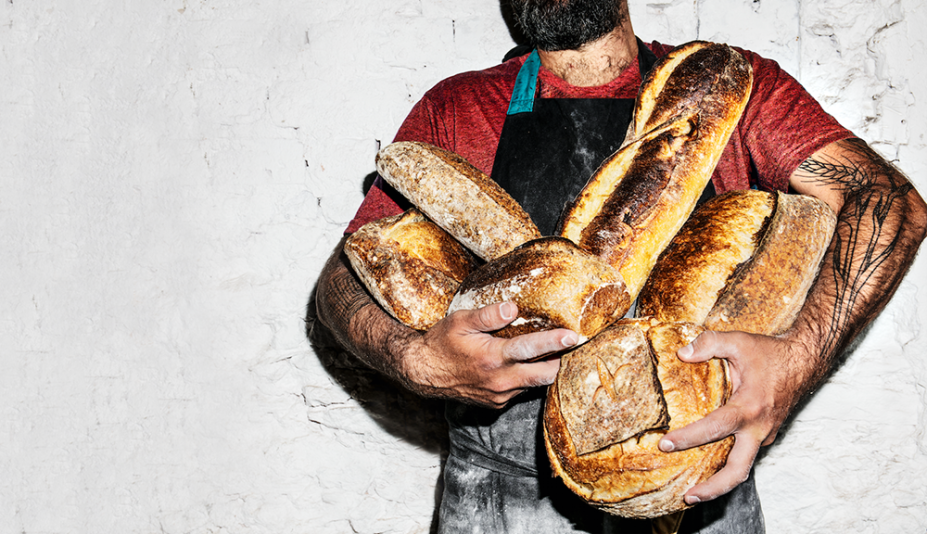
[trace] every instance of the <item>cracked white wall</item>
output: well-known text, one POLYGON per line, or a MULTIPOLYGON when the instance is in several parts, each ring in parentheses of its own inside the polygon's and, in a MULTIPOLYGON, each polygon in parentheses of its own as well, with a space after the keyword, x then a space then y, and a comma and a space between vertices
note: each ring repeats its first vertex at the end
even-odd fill
MULTIPOLYGON (((0 0, 0 364, 0 532, 51 533, 427 532, 433 511, 442 444, 439 412, 320 344, 311 349, 304 329, 305 306, 317 274, 360 201, 378 143, 389 141, 412 104, 436 81, 455 72, 492 65, 513 44, 497 0, 429 1, 166 0, 158 2, 0 0)), ((757 474, 770 532, 923 532, 927 527, 927 386, 925 289, 927 262, 921 256, 897 295, 854 352, 761 459, 757 474)), ((675 43, 697 38, 730 42, 779 60, 842 122, 905 170, 922 192, 927 191, 927 77, 924 58, 927 15, 916 0, 678 1, 651 3, 632 0, 632 16, 638 36, 675 43)))

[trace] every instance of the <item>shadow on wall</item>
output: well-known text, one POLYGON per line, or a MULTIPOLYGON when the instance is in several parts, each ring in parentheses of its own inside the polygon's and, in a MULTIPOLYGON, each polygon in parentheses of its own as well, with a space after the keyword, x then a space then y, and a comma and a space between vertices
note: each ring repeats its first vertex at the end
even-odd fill
POLYGON ((430 531, 435 534, 437 527, 437 515, 443 490, 443 465, 448 453, 448 434, 443 401, 423 398, 410 392, 393 380, 370 368, 356 357, 343 349, 330 331, 318 319, 316 312, 317 283, 307 303, 305 321, 306 335, 314 352, 331 379, 363 407, 384 431, 416 447, 440 455, 442 471, 436 482, 434 514, 430 531))

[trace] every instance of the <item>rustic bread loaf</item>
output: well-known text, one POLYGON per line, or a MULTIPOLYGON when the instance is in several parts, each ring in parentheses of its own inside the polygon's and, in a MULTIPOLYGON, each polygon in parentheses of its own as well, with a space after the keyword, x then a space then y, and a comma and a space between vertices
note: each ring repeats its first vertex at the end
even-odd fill
POLYGON ((434 222, 453 236, 482 259, 489 261, 505 254, 524 242, 541 237, 540 233, 528 214, 499 185, 460 156, 435 146, 416 142, 401 142, 391 144, 380 150, 376 158, 377 170, 384 179, 434 222))
POLYGON ((460 283, 477 266, 474 257, 446 232, 426 218, 414 208, 403 214, 385 218, 366 224, 345 241, 344 251, 354 270, 376 301, 395 318, 414 329, 426 330, 443 317, 460 283))
POLYGON ((693 210, 742 114, 752 88, 752 68, 742 55, 725 45, 693 41, 675 49, 657 63, 645 79, 638 96, 632 121, 622 148, 600 166, 577 198, 565 211, 558 226, 558 233, 606 260, 622 273, 632 297, 636 297, 658 257, 693 210))
POLYGON ((548 390, 543 423, 545 444, 554 474, 560 477, 569 488, 592 505, 613 514, 634 518, 652 518, 689 508, 682 499, 686 490, 705 480, 723 466, 734 441, 733 437, 692 449, 667 453, 658 450, 658 442, 667 431, 677 429, 702 418, 725 403, 732 390, 725 361, 716 359, 697 364, 682 363, 675 354, 677 350, 694 339, 704 329, 689 323, 662 324, 651 320, 630 320, 617 323, 583 346, 563 357, 557 380, 548 390), (651 387, 652 375, 645 365, 636 364, 625 372, 639 374, 639 382, 632 382, 616 364, 641 359, 636 354, 647 350, 647 357, 652 358, 669 425, 654 416, 660 406, 651 387), (620 416, 612 436, 607 428, 594 428, 577 422, 593 421, 611 413, 620 416), (604 396, 599 390, 609 391, 609 380, 625 382, 622 390, 604 396), (635 406, 640 413, 632 416, 635 406))
POLYGON ((712 199, 695 212, 660 258, 640 295, 637 310, 639 316, 647 315, 663 321, 691 321, 712 330, 726 331, 737 330, 770 335, 782 332, 792 324, 816 275, 835 228, 836 216, 827 204, 814 197, 748 190, 731 192, 712 199))
POLYGON ((519 308, 518 317, 509 325, 493 334, 502 337, 513 337, 521 334, 558 328, 568 328, 574 330, 583 342, 622 316, 630 306, 630 299, 619 272, 594 255, 588 254, 566 239, 555 237, 547 237, 528 242, 509 253, 473 271, 461 284, 449 307, 448 312, 473 309, 506 301, 514 302, 519 308))

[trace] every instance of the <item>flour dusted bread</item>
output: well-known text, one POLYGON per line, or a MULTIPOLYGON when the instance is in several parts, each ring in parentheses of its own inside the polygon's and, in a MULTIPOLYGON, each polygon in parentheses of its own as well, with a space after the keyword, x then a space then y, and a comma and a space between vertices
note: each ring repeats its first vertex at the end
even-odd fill
POLYGON ((473 256, 446 232, 426 218, 414 208, 403 214, 385 218, 366 224, 348 238, 344 247, 344 251, 356 273, 378 303, 395 318, 414 329, 426 330, 443 317, 460 283, 477 266, 473 256))
POLYGON ((519 308, 518 317, 509 325, 493 334, 502 337, 509 337, 532 332, 561 328, 573 329, 585 341, 622 316, 630 306, 630 299, 619 272, 597 257, 585 252, 568 240, 556 237, 548 237, 531 241, 471 273, 462 283, 447 312, 477 308, 506 301, 514 302, 519 308))
POLYGON ((637 313, 665 321, 692 321, 714 331, 738 330, 769 335, 782 332, 791 325, 802 306, 834 232, 836 216, 826 203, 814 197, 748 190, 730 192, 710 200, 697 210, 662 255, 640 295, 637 313))
POLYGON ((645 79, 636 101, 633 119, 621 149, 600 166, 577 198, 561 217, 558 233, 601 257, 620 270, 633 298, 639 292, 658 257, 693 210, 746 106, 752 87, 752 68, 742 55, 725 45, 702 42, 693 42, 675 49, 657 63, 645 79))
POLYGON ((733 437, 688 450, 664 453, 656 446, 664 434, 702 418, 725 403, 732 390, 725 362, 717 359, 693 365, 681 362, 676 355, 677 350, 694 339, 704 329, 688 323, 665 324, 650 320, 620 321, 580 348, 563 357, 557 380, 549 387, 543 422, 545 444, 554 472, 571 489, 591 505, 617 515, 634 518, 651 518, 687 509, 683 496, 688 489, 705 480, 722 467, 733 444, 733 437), (615 417, 617 430, 611 437, 601 430, 588 429, 576 421, 593 420, 601 413, 624 414, 620 402, 639 404, 637 414, 625 419, 615 417), (623 380, 623 372, 638 373, 640 381, 629 384, 613 397, 605 393, 610 381, 623 380), (651 418, 657 404, 651 384, 655 375, 669 421, 651 418), (652 371, 640 363, 625 372, 614 362, 641 361, 631 353, 645 351, 653 363, 652 371), (590 435, 596 440, 591 448, 585 445, 590 435), (576 403, 571 397, 586 397, 585 403, 576 403))
POLYGON ((429 144, 414 142, 397 142, 380 149, 376 159, 377 170, 383 178, 429 218, 481 258, 488 261, 497 258, 529 240, 541 237, 540 233, 526 212, 493 180, 458 155, 429 144))

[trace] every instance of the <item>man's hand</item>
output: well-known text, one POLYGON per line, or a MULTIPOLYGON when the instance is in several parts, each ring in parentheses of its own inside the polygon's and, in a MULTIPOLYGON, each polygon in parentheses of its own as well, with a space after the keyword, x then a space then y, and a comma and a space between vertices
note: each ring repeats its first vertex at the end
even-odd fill
POLYGON ((549 385, 555 379, 560 363, 559 357, 535 361, 539 358, 574 346, 578 341, 578 335, 570 330, 558 329, 519 336, 509 339, 498 338, 488 334, 507 325, 517 317, 517 307, 512 303, 500 303, 477 310, 455 312, 438 323, 422 336, 418 342, 411 343, 406 352, 405 376, 413 388, 425 395, 456 399, 489 407, 502 408, 514 397, 530 387, 549 385))
POLYGON ((782 338, 735 332, 724 333, 707 331, 697 337, 691 344, 681 348, 676 355, 683 361, 691 363, 707 361, 713 357, 723 358, 728 362, 733 388, 732 395, 726 404, 699 421, 669 433, 660 441, 660 448, 665 452, 691 448, 733 435, 736 440, 724 468, 705 482, 690 489, 684 497, 689 504, 711 500, 730 491, 747 478, 759 448, 772 443, 781 425, 801 396, 808 374, 797 364, 802 360, 793 356, 791 343, 782 338))
POLYGON ((551 384, 559 368, 559 357, 538 361, 543 356, 566 350, 578 343, 578 335, 570 330, 560 329, 524 335, 509 339, 497 338, 488 334, 507 325, 517 317, 517 306, 512 303, 500 303, 477 310, 456 312, 441 320, 424 334, 401 324, 377 305, 350 268, 343 250, 343 238, 321 272, 316 300, 318 317, 344 347, 370 366, 397 380, 416 393, 428 396, 450 398, 500 409, 526 388, 551 384))

